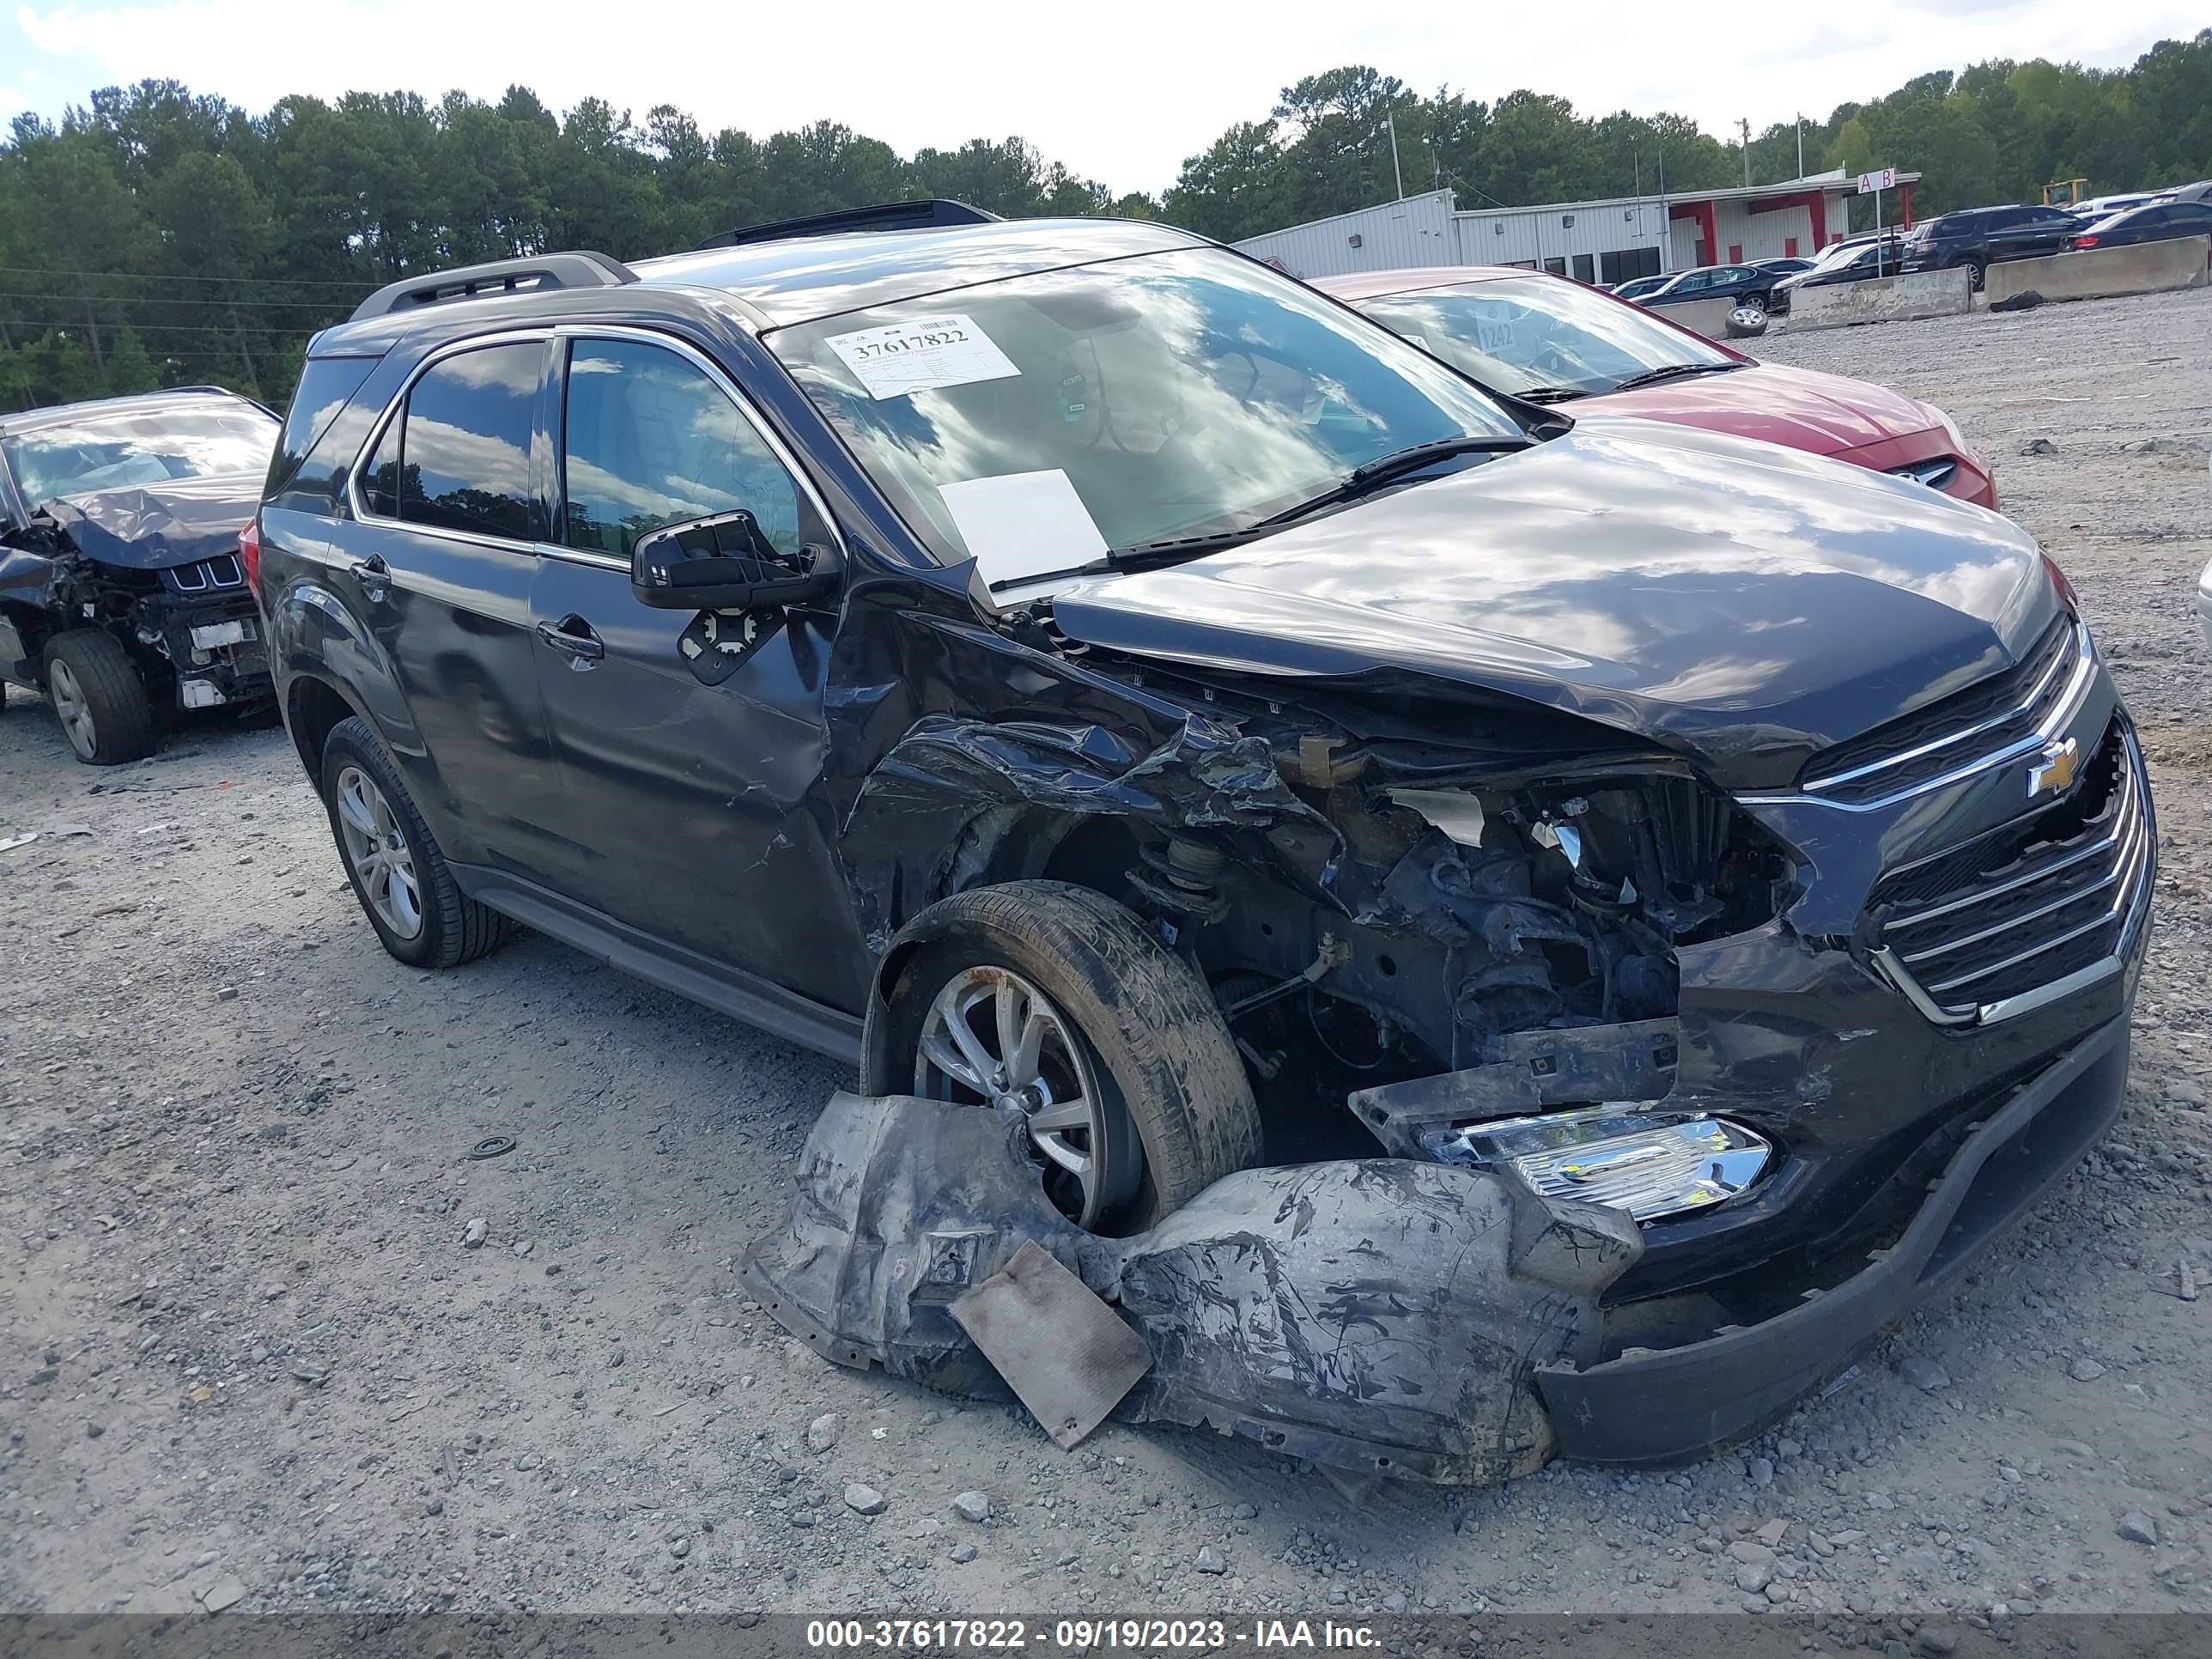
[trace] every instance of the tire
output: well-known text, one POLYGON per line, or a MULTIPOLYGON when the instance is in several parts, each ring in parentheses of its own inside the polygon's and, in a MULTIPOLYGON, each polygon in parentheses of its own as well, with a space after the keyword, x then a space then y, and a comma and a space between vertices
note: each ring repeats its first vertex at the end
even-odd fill
POLYGON ((509 936, 506 918, 462 894, 444 857, 381 743, 364 720, 356 715, 338 723, 325 743, 319 781, 335 843, 361 907, 388 954, 406 965, 434 969, 449 969, 482 957, 509 936))
POLYGON ((1981 261, 1970 259, 1964 262, 1970 276, 1970 287, 1972 291, 1979 292, 1984 289, 1986 272, 1985 264, 1981 261))
MULTIPOLYGON (((1260 1160, 1262 1126, 1243 1066, 1208 988, 1188 963, 1167 951, 1127 908, 1091 890, 1056 882, 1024 881, 959 893, 929 908, 902 929, 891 951, 900 964, 877 1012, 887 1025, 883 1042, 870 1041, 861 1082, 864 1093, 912 1093, 985 1104, 991 1092, 969 1089, 925 1057, 924 1037, 945 1034, 944 1000, 993 979, 1041 998, 1073 1041, 1066 1064, 1055 1064, 1056 1042, 1048 1036, 1030 1079, 1008 1079, 1026 1097, 1004 1098, 1042 1124, 1085 1065, 1097 1089, 1091 1129, 1066 1132, 1055 1150, 1047 1132, 1032 1129, 1031 1142, 1047 1174, 1047 1191, 1072 1219, 1096 1232, 1140 1231, 1224 1176, 1260 1160), (1068 1150, 1088 1154, 1092 1171, 1087 1181, 1054 1160, 1068 1150)), ((990 1022, 996 1003, 967 1017, 990 1022)))
POLYGON ((114 765, 141 759, 152 753, 155 745, 154 713, 142 678, 120 642, 102 630, 84 629, 62 633, 47 642, 43 656, 46 691, 63 730, 81 762, 94 765, 114 765))

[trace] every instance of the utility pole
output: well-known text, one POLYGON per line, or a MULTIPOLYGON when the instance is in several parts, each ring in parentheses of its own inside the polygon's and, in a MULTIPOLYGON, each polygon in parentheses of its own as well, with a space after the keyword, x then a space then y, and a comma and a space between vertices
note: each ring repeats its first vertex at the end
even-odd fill
POLYGON ((1750 147, 1751 137, 1747 118, 1740 119, 1740 127, 1741 131, 1744 164, 1744 183, 1747 189, 1752 185, 1752 175, 1750 147))
POLYGON ((1803 136, 1803 118, 1800 112, 1794 118, 1796 130, 1797 150, 1797 162, 1796 177, 1802 180, 1805 176, 1803 136))
POLYGON ((1402 173, 1400 164, 1397 138, 1395 124, 1395 111, 1385 117, 1390 137, 1397 199, 1402 200, 1404 197, 1402 173))

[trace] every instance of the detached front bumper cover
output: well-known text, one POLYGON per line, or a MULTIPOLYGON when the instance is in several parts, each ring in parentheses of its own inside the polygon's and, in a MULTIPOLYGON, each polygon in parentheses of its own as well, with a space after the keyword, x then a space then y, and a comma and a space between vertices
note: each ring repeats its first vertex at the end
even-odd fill
POLYGON ((1383 1475, 1465 1486, 1530 1474, 1550 1458, 1655 1468, 1691 1461, 1766 1427, 1964 1271, 1993 1237, 2074 1167, 2119 1109, 2130 1053, 2124 1014, 2089 1033, 1972 1128, 1902 1235, 1856 1273, 1777 1316, 1678 1347, 1607 1352, 1601 1298, 1644 1254, 1644 1235, 1620 1211, 1545 1196, 1491 1170, 1389 1158, 1241 1171, 1218 1182, 1145 1234, 1118 1240, 1080 1232, 1046 1200, 1018 1115, 902 1097, 834 1096, 809 1138, 788 1218, 746 1252, 744 1280, 775 1319, 831 1360, 966 1395, 1005 1399, 1013 1392, 956 1318, 952 1305, 1006 1269, 1026 1243, 1046 1252, 1097 1298, 1085 1319, 1116 1318, 1140 1339, 1147 1364, 1121 1367, 1102 1392, 1079 1329, 1029 1346, 1067 1397, 1099 1397, 1120 1420, 1208 1426, 1358 1479, 1383 1475))
POLYGON ((1117 1240, 1081 1233, 1046 1200, 1018 1115, 907 1097, 836 1096, 809 1137, 789 1220, 747 1252, 744 1281, 777 1320, 836 1363, 886 1371, 957 1393, 1006 1398, 1008 1388, 952 1316, 951 1304, 1005 1267, 1031 1241, 1072 1272, 1142 1339, 1151 1364, 1111 1414, 1124 1420, 1207 1426, 1346 1474, 1477 1485, 1534 1471, 1553 1453, 1553 1436, 1532 1385, 1536 1366, 1589 1364, 1599 1357, 1601 1293, 1641 1255, 1638 1231, 1625 1214, 1583 1203, 1547 1200, 1489 1171, 1387 1158, 1245 1170, 1221 1180, 1146 1233, 1117 1240))

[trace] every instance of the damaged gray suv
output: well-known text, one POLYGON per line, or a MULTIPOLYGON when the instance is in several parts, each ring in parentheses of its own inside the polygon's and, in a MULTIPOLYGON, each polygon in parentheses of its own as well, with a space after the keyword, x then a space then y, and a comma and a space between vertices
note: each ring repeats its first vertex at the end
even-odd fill
POLYGON ((2135 735, 2061 574, 2006 520, 1899 479, 1721 434, 1517 404, 1257 261, 1158 224, 996 221, 946 204, 738 232, 694 253, 626 266, 599 254, 550 255, 397 283, 316 340, 247 545, 286 720, 372 927, 400 962, 447 969, 521 923, 860 1069, 816 1128, 788 1224, 753 1246, 749 1280, 777 1317, 831 1357, 956 1387, 999 1388, 974 1303, 1033 1243, 1139 1357, 1097 1409, 1214 1427, 1342 1469, 1470 1481, 1567 1455, 1628 1465, 1672 1462, 1765 1425, 1944 1282, 2077 1159, 2118 1108, 2153 878, 2154 824, 2135 735))

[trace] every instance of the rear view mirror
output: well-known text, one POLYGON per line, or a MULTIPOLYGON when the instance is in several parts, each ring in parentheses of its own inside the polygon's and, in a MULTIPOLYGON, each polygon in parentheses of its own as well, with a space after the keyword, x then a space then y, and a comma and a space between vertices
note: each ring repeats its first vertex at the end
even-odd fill
POLYGON ((842 560, 833 545, 808 543, 794 555, 781 554, 768 542, 750 514, 741 510, 667 526, 639 538, 632 556, 632 586, 638 601, 653 608, 679 610, 751 610, 800 605, 824 598, 836 591, 842 574, 842 560))

